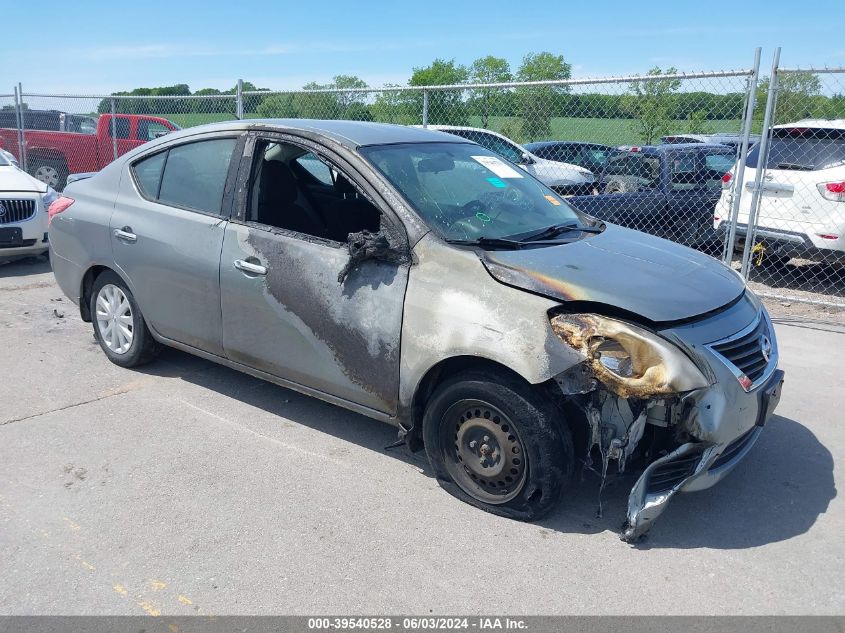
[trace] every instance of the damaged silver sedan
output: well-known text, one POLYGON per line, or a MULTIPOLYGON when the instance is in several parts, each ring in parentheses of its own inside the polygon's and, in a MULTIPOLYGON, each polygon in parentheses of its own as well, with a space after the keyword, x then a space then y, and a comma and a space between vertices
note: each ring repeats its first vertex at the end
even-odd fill
POLYGON ((630 494, 623 538, 631 541, 644 534, 676 493, 708 488, 725 476, 752 448, 779 399, 782 380, 773 328, 765 309, 734 272, 709 257, 665 240, 600 222, 577 211, 539 181, 472 142, 430 130, 361 122, 285 120, 254 120, 202 126, 165 136, 119 158, 95 176, 74 180, 50 209, 50 249, 56 280, 92 327, 106 357, 127 368, 152 360, 163 345, 175 347, 398 426, 401 440, 413 450, 425 449, 439 483, 453 495, 487 511, 524 520, 536 519, 554 508, 580 469, 642 472, 630 494))

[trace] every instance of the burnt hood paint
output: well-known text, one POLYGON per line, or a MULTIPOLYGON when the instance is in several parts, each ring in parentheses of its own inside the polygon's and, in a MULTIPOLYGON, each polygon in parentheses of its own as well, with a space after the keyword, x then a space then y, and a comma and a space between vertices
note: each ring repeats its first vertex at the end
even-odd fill
POLYGON ((655 323, 688 319, 719 309, 740 297, 745 289, 740 279, 717 260, 691 249, 660 238, 607 223, 604 232, 567 244, 508 251, 485 251, 480 254, 483 263, 494 278, 503 283, 566 302, 588 302, 602 304, 639 315, 655 323))

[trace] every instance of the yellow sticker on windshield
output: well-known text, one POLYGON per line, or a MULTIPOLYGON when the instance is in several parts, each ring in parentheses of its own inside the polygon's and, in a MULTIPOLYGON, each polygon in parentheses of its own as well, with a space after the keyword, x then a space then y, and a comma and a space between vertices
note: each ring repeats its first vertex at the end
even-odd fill
POLYGON ((545 197, 552 205, 556 206, 560 206, 561 203, 551 195, 546 195, 545 197))

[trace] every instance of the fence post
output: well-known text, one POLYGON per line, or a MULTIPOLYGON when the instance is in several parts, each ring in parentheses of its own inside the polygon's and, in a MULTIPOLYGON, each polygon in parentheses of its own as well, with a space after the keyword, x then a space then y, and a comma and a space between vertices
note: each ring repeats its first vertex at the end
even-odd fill
POLYGON ((243 80, 239 78, 237 82, 236 97, 236 118, 240 120, 243 119, 244 114, 243 105, 243 80))
POLYGON ((115 103, 115 99, 111 97, 110 102, 110 108, 111 116, 110 129, 112 138, 113 160, 115 160, 118 156, 117 144, 116 131, 116 121, 115 117, 116 113, 115 103))
POLYGON ((743 253, 741 275, 747 280, 749 275, 750 255, 756 232, 756 224, 760 201, 763 177, 768 159, 771 132, 772 116, 776 103, 777 98, 778 68, 781 48, 777 47, 774 51, 762 129, 762 135, 759 150, 753 190, 746 232, 746 238, 743 253))
POLYGON ((752 73, 748 80, 748 90, 741 134, 741 146, 733 182, 733 194, 728 228, 729 232, 725 241, 723 255, 723 260, 726 265, 731 266, 736 236, 736 229, 744 181, 744 174, 750 136, 753 124, 753 115, 756 104, 756 91, 759 78, 759 70, 761 55, 761 47, 756 47, 755 52, 752 73))
POLYGON ((26 170, 25 153, 25 142, 23 134, 23 119, 22 106, 19 91, 17 85, 14 88, 15 111, 18 145, 18 161, 24 170, 26 170))
POLYGON ((423 92, 423 102, 422 121, 422 125, 427 128, 428 122, 429 98, 429 91, 424 89, 423 92))

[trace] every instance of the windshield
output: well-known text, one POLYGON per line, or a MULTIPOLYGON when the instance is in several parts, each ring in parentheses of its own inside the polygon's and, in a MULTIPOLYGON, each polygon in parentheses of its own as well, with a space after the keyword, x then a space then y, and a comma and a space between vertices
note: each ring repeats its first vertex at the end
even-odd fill
MULTIPOLYGON (((770 143, 769 156, 766 167, 770 169, 805 170, 819 170, 845 164, 845 130, 835 129, 790 127, 773 129, 770 143)), ((752 168, 757 168, 760 145, 758 144, 748 154, 746 165, 752 168)))
POLYGON ((525 172, 478 145, 463 143, 416 143, 363 147, 360 151, 403 195, 426 221, 447 239, 468 240, 480 238, 502 238, 540 230, 551 225, 570 223, 579 226, 585 226, 584 218, 551 190, 525 172))

